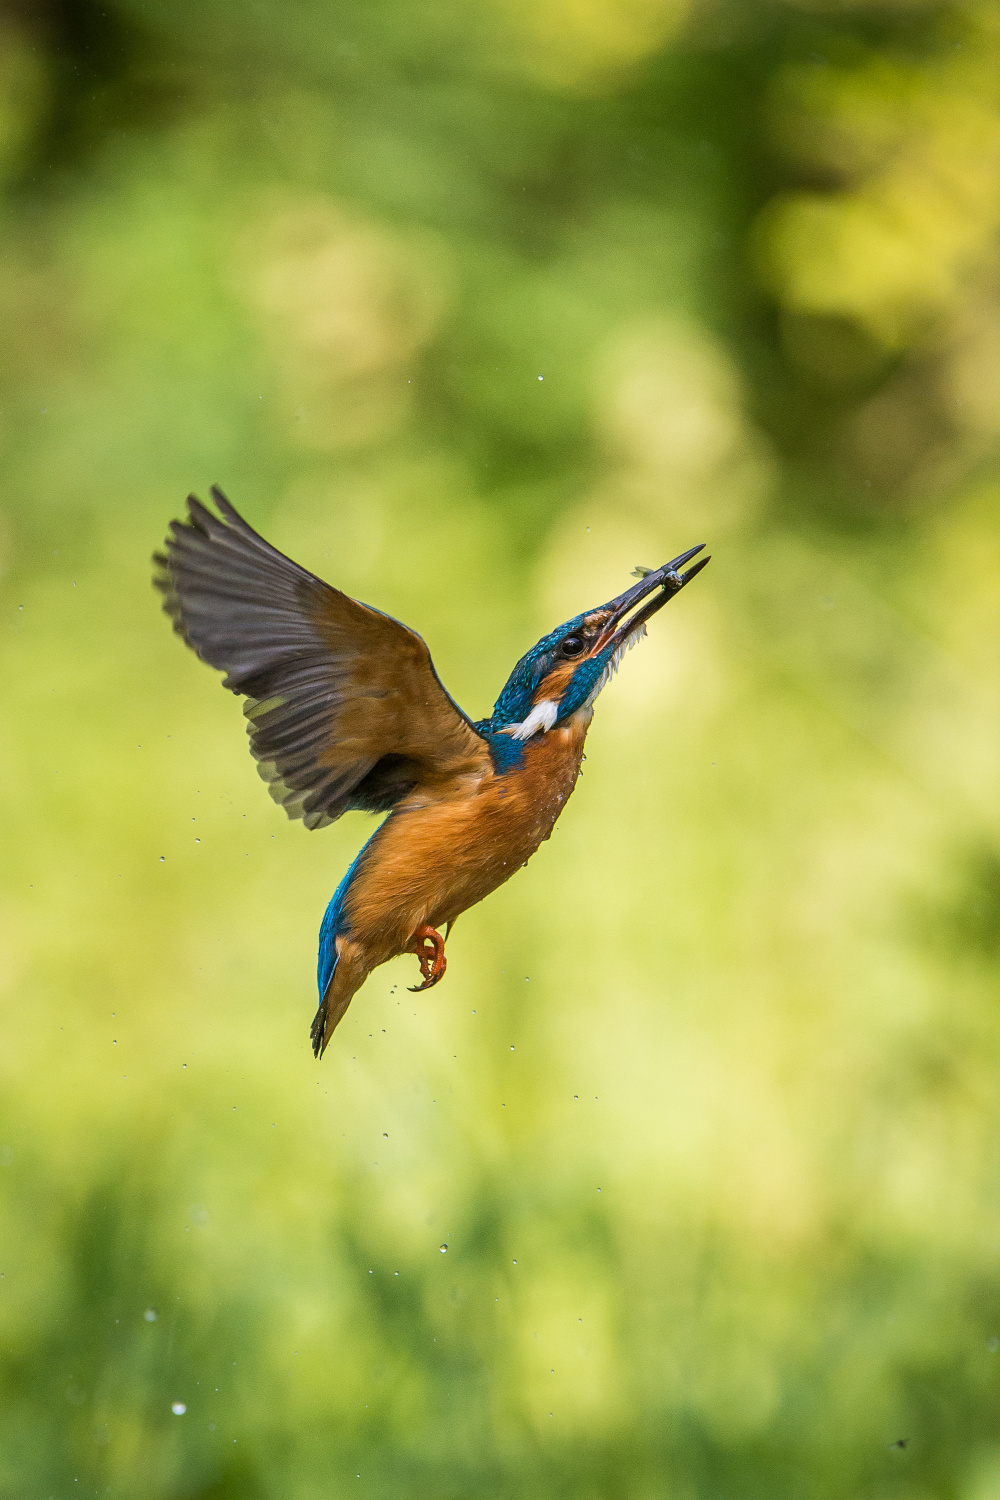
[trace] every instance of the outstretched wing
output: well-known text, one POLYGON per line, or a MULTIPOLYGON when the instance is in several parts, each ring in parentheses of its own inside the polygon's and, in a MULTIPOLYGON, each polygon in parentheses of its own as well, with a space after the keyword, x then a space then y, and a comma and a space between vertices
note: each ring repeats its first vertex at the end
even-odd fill
POLYGON ((245 697, 251 750, 275 800, 310 828, 324 827, 350 808, 385 811, 416 786, 440 787, 456 776, 484 771, 490 763, 487 744, 442 687, 423 639, 396 620, 337 591, 273 548, 248 525, 217 488, 212 489, 218 517, 193 496, 188 499, 189 519, 173 522, 163 553, 154 554, 155 580, 176 630, 206 663, 227 673, 222 685, 245 697))

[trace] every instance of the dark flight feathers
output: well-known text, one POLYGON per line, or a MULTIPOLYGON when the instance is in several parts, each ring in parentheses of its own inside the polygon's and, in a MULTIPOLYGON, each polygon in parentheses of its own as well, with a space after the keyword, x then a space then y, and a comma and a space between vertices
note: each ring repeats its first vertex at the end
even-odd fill
POLYGON ((386 811, 416 786, 441 783, 489 764, 487 745, 440 684, 423 638, 397 621, 327 585, 269 545, 243 519, 216 487, 212 490, 220 517, 191 496, 188 521, 172 521, 164 552, 155 555, 155 580, 176 630, 206 663, 227 673, 222 685, 244 696, 251 750, 275 800, 310 829, 325 826, 350 809, 386 811))

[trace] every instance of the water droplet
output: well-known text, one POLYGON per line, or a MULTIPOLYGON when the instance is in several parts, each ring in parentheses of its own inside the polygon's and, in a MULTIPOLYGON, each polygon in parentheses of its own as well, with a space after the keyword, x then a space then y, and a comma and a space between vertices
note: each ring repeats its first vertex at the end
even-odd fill
POLYGON ((171 1404, 171 1409, 174 1414, 179 1416, 185 1414, 186 1410, 186 1404, 180 1401, 176 1401, 171 1404))
POLYGON ((511 1052, 515 1050, 515 1046, 512 1044, 510 1048, 511 1052))
POLYGON ((514 1259, 512 1260, 512 1264, 516 1266, 517 1265, 517 1261, 518 1260, 514 1259))
POLYGON ((1000 1347, 1000 1339, 993 1337, 987 1341, 987 1350, 991 1353, 996 1353, 1000 1347))
POLYGON ((440 1253, 445 1254, 448 1249, 448 1243, 442 1243, 440 1247, 440 1253))
POLYGON ((150 1307, 145 1310, 144 1317, 146 1321, 151 1323, 156 1321, 157 1317, 157 1309, 150 1307))
POLYGON ((160 856, 159 858, 159 862, 165 862, 165 856, 160 856))

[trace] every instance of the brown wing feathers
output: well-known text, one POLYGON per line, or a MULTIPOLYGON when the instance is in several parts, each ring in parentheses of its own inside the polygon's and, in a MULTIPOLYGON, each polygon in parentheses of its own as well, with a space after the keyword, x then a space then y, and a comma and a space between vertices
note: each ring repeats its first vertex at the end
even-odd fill
POLYGON ((155 554, 155 581, 176 630, 206 663, 226 673, 223 685, 245 696, 251 749, 276 801, 312 828, 326 825, 352 806, 384 811, 416 784, 474 768, 488 759, 485 744, 439 683, 424 641, 407 627, 335 590, 269 545, 245 521, 217 489, 212 490, 219 516, 190 496, 188 521, 173 521, 164 553, 155 554))

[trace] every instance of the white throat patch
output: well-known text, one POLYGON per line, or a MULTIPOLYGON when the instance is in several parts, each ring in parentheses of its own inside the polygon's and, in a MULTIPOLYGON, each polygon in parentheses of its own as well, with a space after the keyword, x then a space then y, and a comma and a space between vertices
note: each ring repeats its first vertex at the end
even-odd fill
POLYGON ((536 704, 524 721, 509 728, 507 732, 515 739, 523 741, 529 739, 538 731, 546 732, 552 728, 558 715, 558 704, 552 700, 545 699, 536 704))

